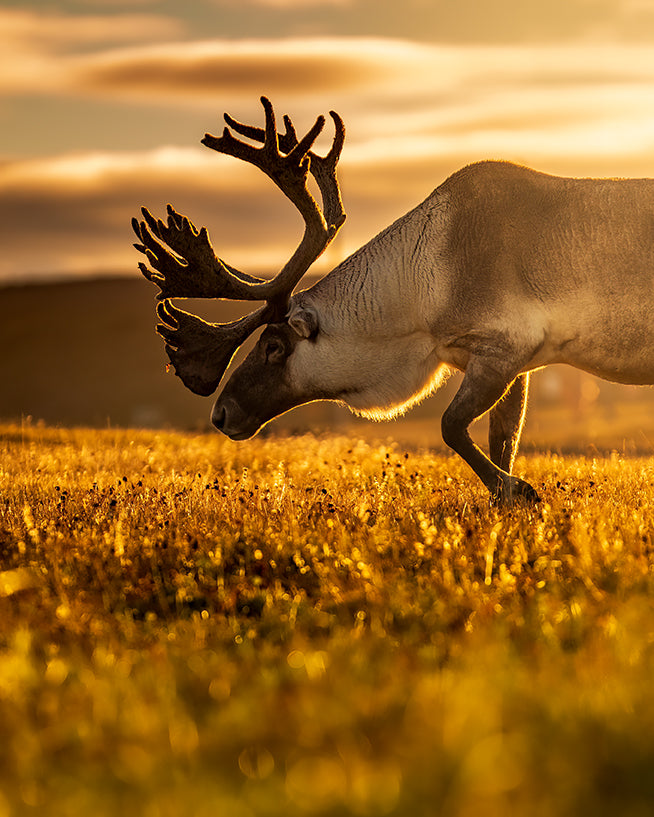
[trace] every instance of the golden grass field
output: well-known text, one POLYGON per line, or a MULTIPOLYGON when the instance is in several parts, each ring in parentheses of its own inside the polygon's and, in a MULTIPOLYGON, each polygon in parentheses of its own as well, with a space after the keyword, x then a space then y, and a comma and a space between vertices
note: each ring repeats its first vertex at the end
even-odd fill
POLYGON ((490 508, 485 492, 460 459, 340 437, 270 439, 234 444, 221 437, 133 431, 58 430, 18 425, 0 427, 0 815, 186 817, 367 816, 483 817, 644 817, 654 810, 654 473, 650 459, 533 457, 519 459, 516 470, 537 487, 544 501, 537 507, 490 508))

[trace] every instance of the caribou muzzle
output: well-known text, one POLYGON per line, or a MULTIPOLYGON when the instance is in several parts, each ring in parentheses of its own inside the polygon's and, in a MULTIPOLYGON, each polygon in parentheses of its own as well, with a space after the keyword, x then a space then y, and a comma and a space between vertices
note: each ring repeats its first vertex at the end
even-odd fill
POLYGON ((223 400, 219 398, 215 404, 211 416, 211 421, 214 427, 234 441, 240 441, 249 439, 257 433, 262 425, 251 415, 245 414, 234 400, 223 400))

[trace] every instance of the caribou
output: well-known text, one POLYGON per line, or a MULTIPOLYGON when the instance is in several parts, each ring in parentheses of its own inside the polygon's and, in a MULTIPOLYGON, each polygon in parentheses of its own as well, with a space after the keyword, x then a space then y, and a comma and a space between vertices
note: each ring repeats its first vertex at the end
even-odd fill
POLYGON ((168 204, 166 221, 154 217, 146 207, 132 225, 150 265, 138 264, 144 276, 159 287, 158 330, 173 368, 188 389, 205 397, 217 389, 237 348, 258 328, 266 326, 252 350, 227 381, 212 410, 212 424, 234 441, 250 438, 271 419, 299 405, 316 400, 335 400, 361 415, 377 419, 397 416, 431 393, 452 369, 464 372, 461 384, 441 419, 443 441, 467 462, 497 502, 538 501, 536 489, 512 472, 524 421, 530 372, 550 364, 565 363, 605 379, 626 384, 654 384, 654 180, 644 179, 596 179, 556 177, 503 161, 482 161, 455 172, 424 200, 306 290, 292 293, 304 274, 334 238, 346 218, 335 170, 346 137, 342 118, 332 110, 334 141, 324 157, 312 149, 326 121, 322 115, 301 139, 287 115, 279 133, 272 104, 263 96, 264 127, 245 125, 226 114, 222 136, 204 135, 203 145, 257 167, 271 179, 302 215, 306 227, 298 247, 273 279, 261 279, 232 267, 215 254, 207 233, 168 204), (264 302, 257 309, 233 323, 212 324, 173 305, 174 298, 217 298, 264 302), (488 456, 470 439, 469 424, 489 412, 488 456), (311 174, 323 201, 320 208, 307 185, 311 174))

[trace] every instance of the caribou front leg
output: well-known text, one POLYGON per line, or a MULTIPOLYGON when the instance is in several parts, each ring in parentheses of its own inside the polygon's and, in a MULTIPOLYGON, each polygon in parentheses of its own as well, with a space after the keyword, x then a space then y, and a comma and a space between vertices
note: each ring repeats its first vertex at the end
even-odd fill
POLYGON ((487 488, 493 498, 502 503, 509 503, 518 496, 530 501, 538 501, 539 497, 533 487, 523 480, 513 476, 493 462, 473 443, 468 431, 469 425, 493 407, 510 388, 515 376, 515 368, 508 374, 506 365, 480 357, 471 357, 463 381, 453 400, 442 417, 442 433, 444 441, 469 464, 487 488))
POLYGON ((521 436, 526 412, 527 400, 529 385, 529 372, 516 378, 500 400, 494 405, 489 414, 489 451, 491 461, 507 473, 511 473, 521 436))

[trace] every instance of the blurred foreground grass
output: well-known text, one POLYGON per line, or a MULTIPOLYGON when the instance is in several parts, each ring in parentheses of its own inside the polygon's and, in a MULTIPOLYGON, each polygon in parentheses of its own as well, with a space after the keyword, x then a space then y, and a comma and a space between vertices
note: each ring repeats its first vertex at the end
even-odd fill
POLYGON ((31 814, 159 817, 341 815, 593 817, 644 817, 654 810, 654 471, 648 460, 589 460, 546 456, 521 459, 517 470, 537 486, 544 500, 539 508, 490 509, 484 492, 461 461, 343 438, 268 440, 234 444, 215 436, 59 430, 0 426, 0 817, 31 814))

